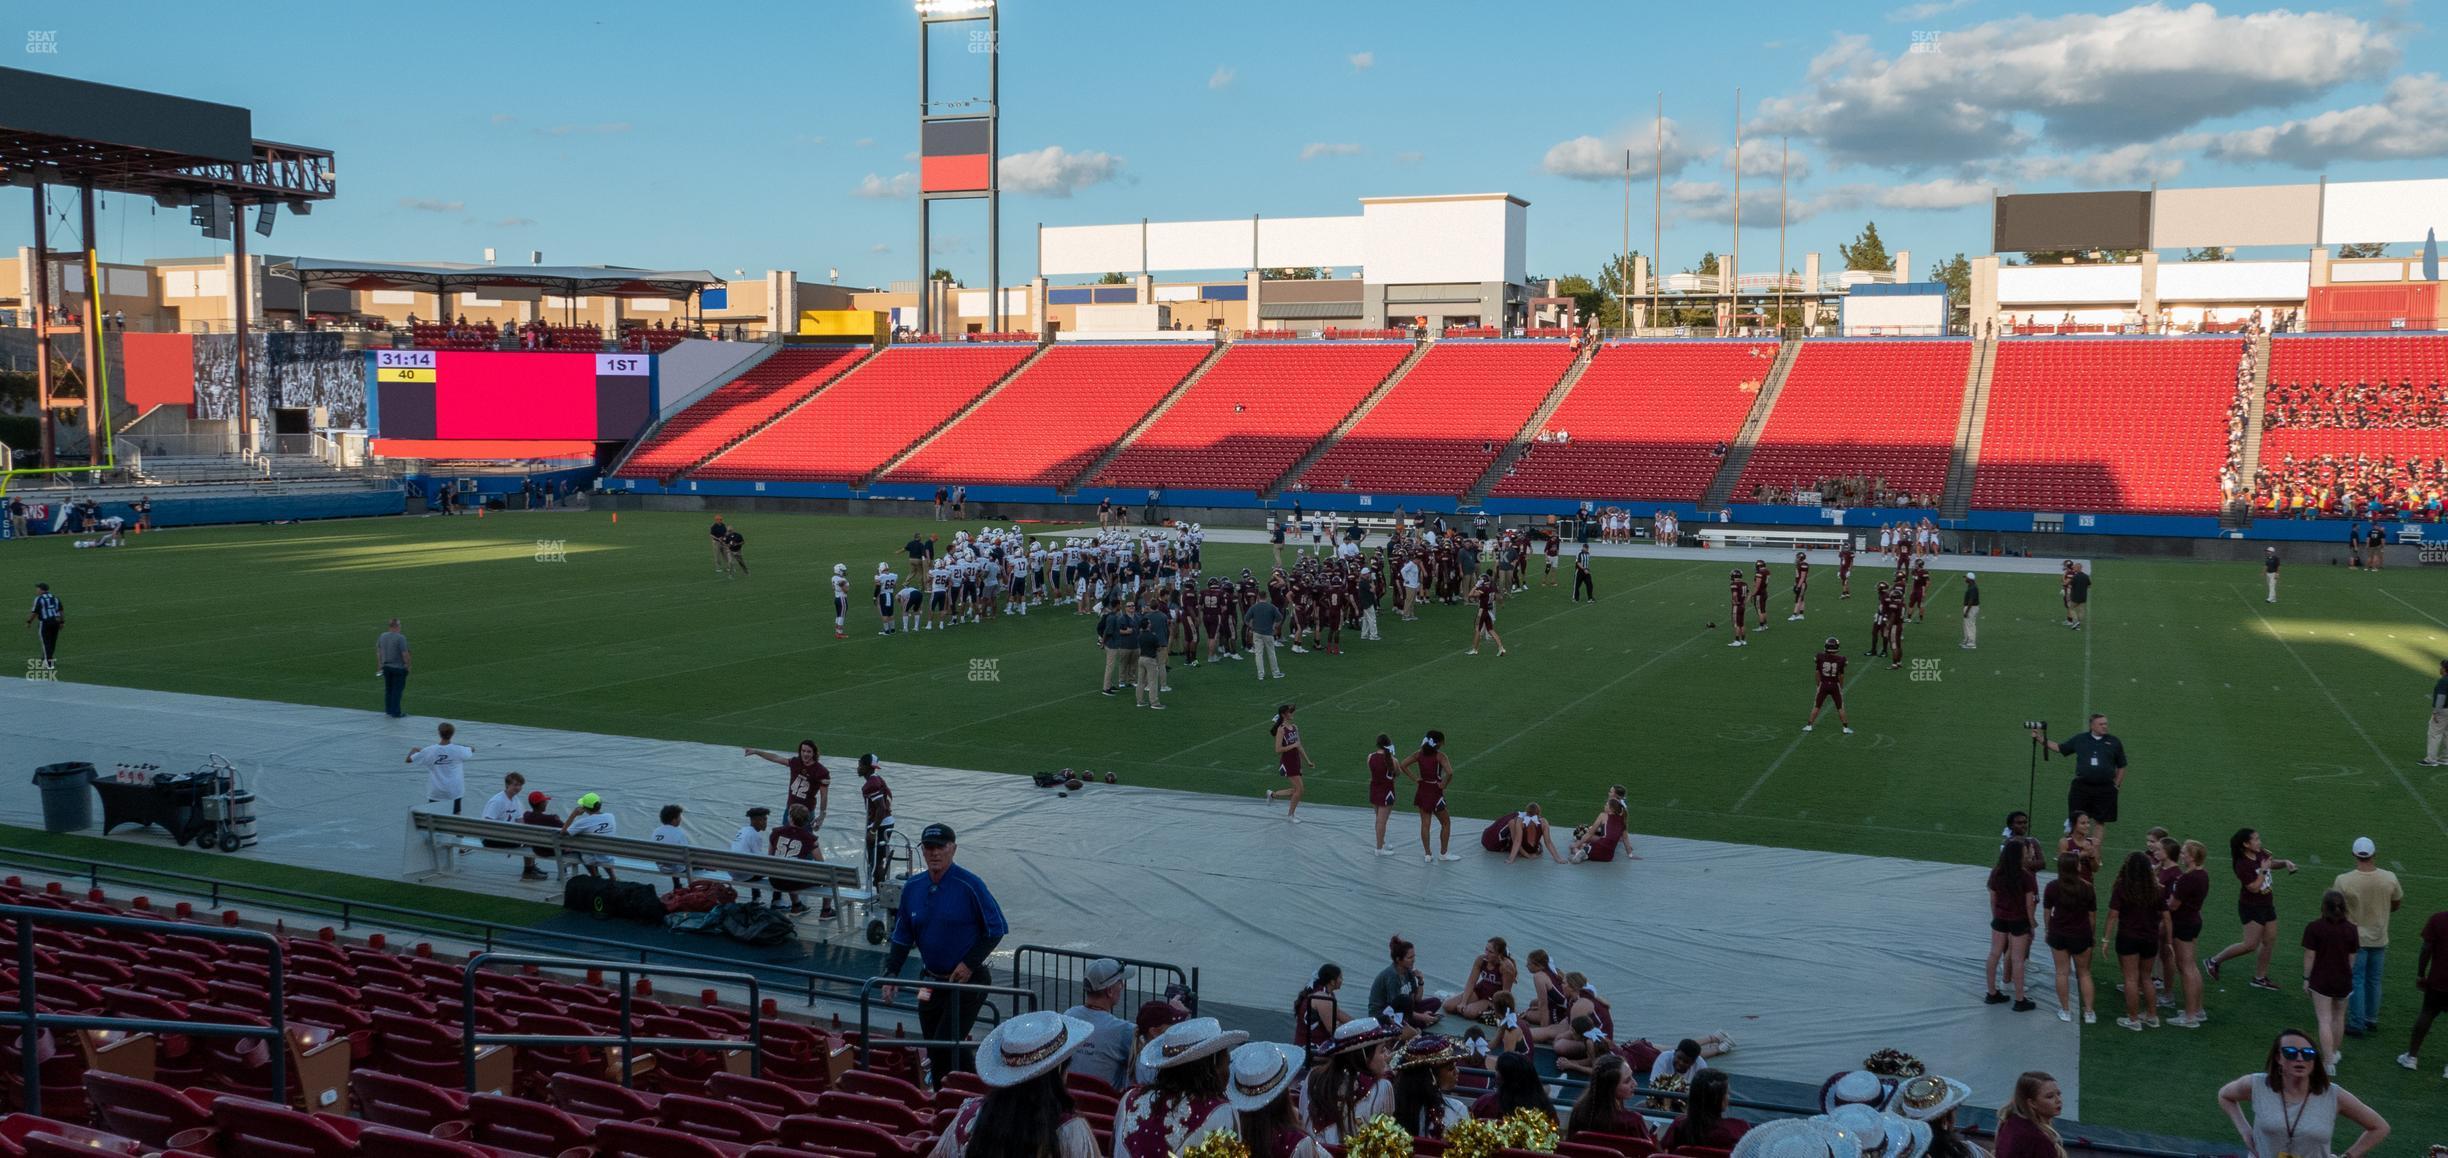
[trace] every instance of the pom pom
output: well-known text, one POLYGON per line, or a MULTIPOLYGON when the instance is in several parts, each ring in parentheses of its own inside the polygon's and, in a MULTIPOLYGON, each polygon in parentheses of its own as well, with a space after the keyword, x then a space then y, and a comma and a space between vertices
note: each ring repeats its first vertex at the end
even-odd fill
POLYGON ((1864 1061, 1863 1068, 1874 1074, 1899 1081, 1924 1075, 1926 1071, 1922 1062, 1914 1056, 1892 1048, 1886 1048, 1873 1053, 1864 1061))
POLYGON ((1670 1074, 1652 1083, 1652 1088, 1658 1092, 1658 1096, 1652 1097, 1648 1103, 1651 1108, 1673 1113, 1681 1113, 1684 1099, 1672 1095, 1687 1093, 1689 1088, 1689 1077, 1685 1074, 1670 1074))
POLYGON ((1217 1130, 1208 1133, 1198 1141, 1180 1151, 1176 1158, 1249 1158, 1250 1149, 1236 1132, 1228 1130, 1217 1130))
POLYGON ((1443 1137, 1446 1158, 1491 1158, 1494 1153, 1508 1144, 1505 1131, 1496 1123, 1475 1119, 1470 1119, 1448 1127, 1443 1137))
POLYGON ((1346 1158, 1411 1158, 1413 1151, 1412 1136, 1400 1127, 1391 1116, 1382 1114, 1369 1119, 1346 1137, 1346 1158))
POLYGON ((1500 1122, 1505 1147, 1553 1154, 1560 1139, 1558 1128, 1553 1116, 1535 1109, 1525 1108, 1515 1111, 1500 1122))

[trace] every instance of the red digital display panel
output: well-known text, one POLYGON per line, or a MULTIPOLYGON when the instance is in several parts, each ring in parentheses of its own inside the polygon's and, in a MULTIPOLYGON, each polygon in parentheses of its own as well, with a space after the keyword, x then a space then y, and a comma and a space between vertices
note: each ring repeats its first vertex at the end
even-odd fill
POLYGON ((436 355, 435 382, 436 439, 594 439, 597 435, 595 354, 521 353, 440 351, 436 355))

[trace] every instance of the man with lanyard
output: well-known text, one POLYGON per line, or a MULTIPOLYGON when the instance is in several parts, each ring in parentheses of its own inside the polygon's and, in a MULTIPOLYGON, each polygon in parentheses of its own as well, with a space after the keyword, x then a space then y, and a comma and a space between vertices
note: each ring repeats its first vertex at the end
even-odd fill
POLYGON ((2107 732, 2107 716, 2096 713, 2090 715, 2086 732, 2062 743, 2047 740, 2037 728, 2031 734, 2050 751, 2076 760, 2075 776, 2069 788, 2067 812, 2087 814, 2095 822, 2100 847, 2108 847, 2107 828, 2118 819, 2118 797, 2127 769, 2127 756, 2120 740, 2107 732))
MULTIPOLYGON (((923 980, 982 986, 993 983, 987 960, 1009 928, 993 895, 976 875, 954 864, 955 834, 949 826, 938 823, 925 827, 920 840, 926 872, 910 877, 890 937, 891 948, 881 973, 897 979, 913 949, 920 955, 923 980)), ((973 1058, 964 1043, 984 1001, 984 993, 973 990, 950 992, 921 987, 918 1005, 922 1032, 929 1041, 947 1044, 928 1047, 931 1070, 939 1087, 950 1072, 971 1070, 973 1058)), ((878 993, 890 1003, 898 986, 887 984, 878 993)))

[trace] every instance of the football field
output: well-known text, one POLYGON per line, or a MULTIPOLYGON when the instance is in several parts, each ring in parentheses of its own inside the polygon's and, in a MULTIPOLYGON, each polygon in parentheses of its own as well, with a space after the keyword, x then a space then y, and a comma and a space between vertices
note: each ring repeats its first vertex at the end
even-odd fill
MULTIPOLYGON (((917 521, 745 514, 749 578, 715 575, 698 514, 547 512, 167 531, 114 550, 73 551, 63 538, 8 545, 4 557, 20 599, 47 580, 67 604, 61 679, 380 710, 372 643, 386 618, 402 617, 416 657, 407 706, 420 715, 780 749, 814 737, 838 771, 864 750, 884 759, 1023 774, 1067 768, 1114 772, 1126 783, 1249 796, 1278 783, 1264 725, 1277 702, 1298 703, 1315 800, 1360 804, 1365 754, 1381 732, 1407 752, 1425 729, 1442 729, 1457 767, 1456 814, 1487 817, 1538 800, 1562 826, 1587 820, 1612 782, 1631 789, 1633 832, 1986 865, 2004 815, 2032 798, 2043 834, 2062 817, 2066 763, 2033 765, 2023 719, 2046 719, 2061 738, 2102 710, 2132 756, 2111 863, 2156 823, 2212 847, 2206 955, 2236 933, 2225 841, 2241 825, 2305 868, 2280 884, 2279 994, 2250 991, 2239 968, 2209 992, 2210 1028, 2129 1034, 2103 1022, 2084 1031, 2084 1116, 2099 1121, 2222 1137, 2214 1083, 2257 1066, 2272 1029, 2311 1021, 2294 941, 2355 836, 2371 836, 2405 884, 2381 1038, 2348 1042, 2342 1080, 2419 1139, 2448 1134, 2448 1025, 2418 1077, 2392 1065, 2414 1008, 2415 931, 2448 903, 2448 769, 2419 767, 2427 695, 2448 645, 2448 571, 2350 572, 2307 546, 2290 555, 2282 603, 2265 604, 2258 564, 2099 561, 2089 629, 2065 629, 2053 576, 1984 572, 1980 649, 1957 648, 1961 573, 1935 575, 1928 622, 1907 628, 1905 670, 1862 658, 1879 564, 1864 556, 1851 601, 1838 600, 1833 566, 1815 567, 1809 619, 1787 622, 1790 557, 1773 557, 1769 625, 1745 648, 1726 647, 1726 570, 1752 561, 1596 560, 1597 603, 1572 605, 1567 584, 1512 596, 1498 614, 1509 655, 1467 655, 1467 609, 1430 606, 1414 624, 1382 616, 1382 643, 1345 636, 1345 655, 1284 655, 1288 678, 1258 683, 1246 662, 1173 669, 1164 713, 1099 694, 1103 659, 1087 619, 1062 606, 944 631, 879 637, 866 577, 912 533, 952 527, 917 521), (1856 734, 1799 731, 1811 699, 1810 655, 1832 633, 1854 657, 1846 694, 1856 734), (849 640, 833 639, 826 577, 838 561, 853 578, 849 640)), ((1265 568, 1266 548, 1209 543, 1209 573, 1265 568)), ((2033 1032, 2055 1031, 2045 962, 2034 970, 2033 1032)), ((1913 938, 1912 928, 1882 928, 1863 937, 1913 938)), ((2114 1010, 2114 963, 2098 988, 2114 1010)))

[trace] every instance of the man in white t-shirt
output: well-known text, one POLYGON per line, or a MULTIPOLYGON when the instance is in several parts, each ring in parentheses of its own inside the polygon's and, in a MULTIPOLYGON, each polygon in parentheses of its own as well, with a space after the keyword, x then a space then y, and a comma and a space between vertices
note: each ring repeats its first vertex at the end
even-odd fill
MULTIPOLYGON (((563 825, 563 831, 568 834, 613 836, 618 834, 616 817, 603 811, 603 801, 598 793, 588 792, 579 797, 576 807, 563 825)), ((586 853, 580 858, 590 876, 601 875, 609 879, 618 880, 610 854, 586 853)))
MULTIPOLYGON (((516 771, 505 773, 502 791, 487 801, 482 812, 482 819, 504 823, 520 823, 527 804, 524 776, 516 771)), ((548 876, 539 869, 532 855, 525 858, 522 880, 546 880, 548 876)), ((517 841, 482 840, 484 847, 505 849, 522 847, 517 841)))
POLYGON ((454 814, 461 812, 466 762, 473 756, 471 747, 454 742, 455 727, 446 721, 438 725, 439 743, 413 748, 404 762, 429 766, 429 802, 451 802, 454 814))
MULTIPOLYGON (((770 855, 770 838, 768 830, 769 807, 757 806, 746 810, 747 823, 736 832, 729 851, 750 855, 770 855)), ((762 891, 758 886, 767 879, 762 877, 750 876, 739 878, 739 882, 751 885, 749 903, 759 903, 762 891)))

